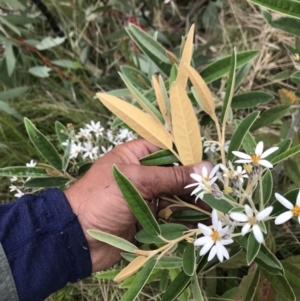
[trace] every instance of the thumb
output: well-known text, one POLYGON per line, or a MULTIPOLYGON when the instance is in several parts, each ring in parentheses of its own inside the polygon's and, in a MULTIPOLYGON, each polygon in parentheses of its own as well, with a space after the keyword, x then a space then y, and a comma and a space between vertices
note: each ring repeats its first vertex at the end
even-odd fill
POLYGON ((127 165, 119 166, 121 170, 130 180, 133 184, 138 190, 145 199, 150 199, 157 196, 165 194, 183 195, 187 195, 193 189, 185 189, 184 187, 191 183, 195 182, 190 176, 191 172, 192 173, 202 174, 202 168, 206 166, 208 173, 212 170, 213 166, 210 162, 205 162, 205 161, 194 165, 184 166, 162 167, 155 166, 127 165))

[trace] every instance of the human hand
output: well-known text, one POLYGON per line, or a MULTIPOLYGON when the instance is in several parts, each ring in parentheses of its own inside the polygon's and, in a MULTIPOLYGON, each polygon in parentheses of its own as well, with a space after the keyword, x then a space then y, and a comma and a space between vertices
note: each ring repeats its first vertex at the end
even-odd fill
MULTIPOLYGON (((162 195, 187 195, 192 191, 183 188, 192 182, 190 175, 192 173, 200 173, 205 165, 209 171, 211 168, 211 164, 207 162, 203 162, 194 166, 177 166, 171 167, 143 166, 139 164, 139 159, 160 149, 145 140, 139 139, 118 146, 97 161, 84 176, 64 192, 83 229, 85 235, 89 246, 91 256, 93 272, 100 271, 112 266, 120 260, 120 250, 107 244, 98 241, 86 234, 88 229, 97 229, 123 238, 129 241, 134 241, 134 237, 137 229, 136 225, 137 221, 124 199, 122 194, 113 177, 112 168, 114 163, 121 172, 125 174, 137 189, 145 200, 150 200, 154 197, 162 195)), ((150 208, 156 205, 149 203, 150 208)))

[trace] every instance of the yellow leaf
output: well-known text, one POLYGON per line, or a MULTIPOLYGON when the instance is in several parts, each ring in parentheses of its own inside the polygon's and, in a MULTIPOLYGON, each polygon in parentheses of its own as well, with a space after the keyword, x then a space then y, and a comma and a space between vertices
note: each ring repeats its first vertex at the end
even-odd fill
POLYGON ((278 90, 278 92, 280 96, 281 102, 284 104, 295 104, 297 100, 297 98, 293 92, 289 90, 283 88, 283 89, 278 90))
POLYGON ((203 106, 203 108, 208 115, 214 120, 218 119, 217 118, 215 112, 215 103, 213 99, 212 95, 207 85, 203 79, 195 69, 188 65, 185 65, 188 75, 196 91, 202 102, 203 106))
POLYGON ((180 86, 177 82, 173 82, 170 92, 171 113, 172 119, 173 137, 174 135, 175 144, 178 151, 179 156, 180 160, 183 165, 195 164, 202 161, 202 146, 201 135, 199 125, 191 101, 187 95, 184 87, 180 86))
POLYGON ((191 59, 192 59, 193 49, 193 45, 194 31, 195 25, 193 24, 190 29, 186 40, 184 46, 181 59, 176 80, 180 86, 184 87, 185 89, 187 82, 188 78, 188 74, 185 65, 190 65, 191 59))
POLYGON ((119 282, 120 282, 128 278, 134 274, 147 262, 148 258, 144 256, 138 256, 123 269, 114 279, 114 281, 119 282))
POLYGON ((167 207, 159 211, 158 216, 160 218, 167 220, 169 219, 173 212, 172 211, 169 207, 167 207))
POLYGON ((151 117, 134 106, 114 96, 103 93, 97 93, 96 95, 103 104, 114 114, 135 131, 141 136, 153 144, 161 148, 172 150, 172 138, 162 124, 155 121, 151 117))

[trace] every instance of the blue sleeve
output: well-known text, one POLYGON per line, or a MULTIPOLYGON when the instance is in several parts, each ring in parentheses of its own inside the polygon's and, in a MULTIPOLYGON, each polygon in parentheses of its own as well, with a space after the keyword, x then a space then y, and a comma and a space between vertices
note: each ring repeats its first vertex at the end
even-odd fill
POLYGON ((50 189, 38 195, 25 195, 14 203, 0 206, 0 239, 10 265, 17 289, 20 301, 41 301, 45 299, 52 293, 63 287, 69 282, 75 282, 90 275, 92 270, 90 254, 84 234, 76 216, 72 211, 70 206, 63 192, 57 189, 50 189))

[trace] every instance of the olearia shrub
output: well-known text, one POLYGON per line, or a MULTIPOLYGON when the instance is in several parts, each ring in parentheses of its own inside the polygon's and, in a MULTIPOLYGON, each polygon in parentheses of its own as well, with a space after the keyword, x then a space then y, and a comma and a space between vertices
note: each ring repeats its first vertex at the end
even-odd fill
MULTIPOLYGON (((25 125, 31 141, 47 163, 30 162, 27 166, 1 168, 0 175, 12 177, 11 190, 19 196, 26 192, 51 187, 66 188, 89 169, 92 163, 115 145, 134 138, 134 132, 162 149, 140 160, 141 164, 148 165, 195 164, 201 162, 205 155, 215 165, 210 172, 205 168, 198 174, 191 174, 191 184, 185 188, 193 188, 192 194, 196 202, 205 202, 212 210, 205 210, 176 196, 160 197, 170 202, 169 206, 159 212, 157 221, 143 199, 130 181, 114 165, 113 174, 129 206, 143 228, 136 236, 138 246, 110 234, 93 229, 87 231, 94 238, 123 250, 122 257, 129 263, 121 270, 111 270, 98 273, 100 279, 111 279, 113 274, 115 282, 121 282, 120 287, 128 289, 121 300, 134 301, 146 284, 152 283, 160 301, 183 300, 254 300, 296 300, 300 258, 298 253, 283 256, 277 252, 274 236, 277 228, 288 221, 295 224, 300 224, 300 188, 294 189, 282 195, 274 184, 273 171, 280 164, 300 152, 300 145, 292 145, 292 139, 287 138, 268 148, 262 140, 256 141, 254 132, 271 124, 293 109, 290 104, 266 110, 260 115, 259 105, 271 101, 273 96, 262 91, 239 92, 239 88, 257 51, 238 52, 234 49, 231 56, 217 60, 198 72, 193 64, 193 49, 194 25, 190 30, 180 49, 181 59, 166 49, 151 36, 135 25, 130 25, 125 29, 145 59, 149 61, 149 71, 147 75, 134 67, 122 66, 120 75, 127 89, 95 94, 96 98, 116 116, 112 124, 114 131, 105 131, 100 122, 92 122, 76 132, 71 124, 66 127, 57 121, 54 125, 60 145, 58 151, 30 120, 25 119, 25 125), (214 99, 208 85, 227 75, 227 82, 221 87, 225 91, 222 99, 214 99), (248 116, 240 120, 237 110, 250 108, 248 116), (195 222, 199 225, 193 229, 187 228, 181 222, 195 222), (213 128, 215 134, 207 135, 206 127, 213 128), (230 281, 231 275, 239 275, 240 280, 230 281), (213 290, 210 281, 210 275, 215 275, 213 290), (126 127, 116 130, 124 122, 133 132, 126 127), (181 211, 171 211, 176 206, 181 211), (126 100, 133 98, 131 103, 126 100)), ((260 5, 271 2, 260 0, 260 5)))

